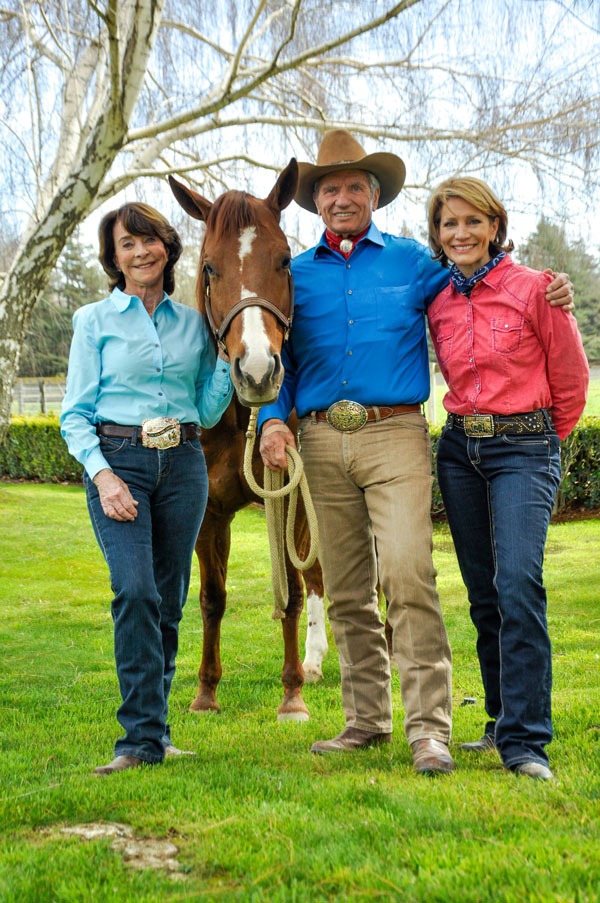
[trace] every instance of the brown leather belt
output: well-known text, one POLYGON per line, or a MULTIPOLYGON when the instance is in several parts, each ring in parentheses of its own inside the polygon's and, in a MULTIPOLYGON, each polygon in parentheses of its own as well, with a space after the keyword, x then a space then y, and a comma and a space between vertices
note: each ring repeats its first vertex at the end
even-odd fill
MULTIPOLYGON (((142 426, 137 426, 121 425, 109 423, 101 423, 96 425, 96 434, 110 438, 125 438, 141 440, 142 436, 142 426)), ((193 423, 180 423, 182 441, 192 440, 198 438, 198 426, 193 423)))
POLYGON ((497 435, 518 435, 541 434, 552 428, 552 422, 549 412, 545 409, 539 409, 535 411, 510 415, 484 415, 480 414, 466 415, 449 414, 447 420, 447 427, 456 427, 464 431, 466 435, 473 437, 491 437, 497 435))
POLYGON ((331 405, 327 411, 313 411, 310 416, 317 422, 326 422, 335 429, 344 432, 355 432, 359 430, 368 422, 377 422, 397 415, 421 412, 421 404, 366 407, 358 403, 347 400, 342 400, 331 405))
MULTIPOLYGON (((411 405, 377 406, 365 408, 367 415, 367 422, 371 422, 386 419, 393 416, 403 414, 419 412, 422 408, 418 403, 411 405)), ((317 411, 313 415, 317 421, 322 422, 327 421, 327 411, 317 411)))

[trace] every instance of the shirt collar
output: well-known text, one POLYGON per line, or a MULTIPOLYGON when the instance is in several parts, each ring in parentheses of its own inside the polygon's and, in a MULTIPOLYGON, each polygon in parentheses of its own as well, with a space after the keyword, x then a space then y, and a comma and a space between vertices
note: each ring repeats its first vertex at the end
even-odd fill
MULTIPOLYGON (((138 296, 127 294, 117 287, 115 287, 111 293, 110 298, 119 313, 122 313, 130 307, 134 298, 136 298, 141 301, 138 296)), ((169 296, 164 292, 162 301, 168 302, 166 306, 171 310, 172 302, 169 296)))

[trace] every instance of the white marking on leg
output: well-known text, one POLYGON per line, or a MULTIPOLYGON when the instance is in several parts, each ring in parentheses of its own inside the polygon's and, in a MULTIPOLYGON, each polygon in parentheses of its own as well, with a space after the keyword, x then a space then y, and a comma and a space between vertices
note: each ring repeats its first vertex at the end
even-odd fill
POLYGON ((317 682, 323 678, 322 663, 328 651, 328 644, 326 632, 324 599, 311 592, 307 599, 308 622, 306 639, 305 654, 303 665, 306 683, 312 683, 317 682))

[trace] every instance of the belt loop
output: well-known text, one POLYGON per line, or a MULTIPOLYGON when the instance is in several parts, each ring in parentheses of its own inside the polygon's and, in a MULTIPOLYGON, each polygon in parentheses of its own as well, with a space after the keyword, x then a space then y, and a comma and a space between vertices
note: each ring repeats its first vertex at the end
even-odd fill
POLYGON ((447 417, 447 421, 446 424, 447 428, 452 429, 454 428, 454 416, 452 413, 448 413, 447 417))
POLYGON ((317 423, 317 416, 316 418, 317 413, 316 410, 314 410, 310 412, 310 417, 312 425, 317 423))
POLYGON ((540 409, 547 426, 550 429, 554 429, 554 426, 551 415, 549 410, 545 408, 540 409))
POLYGON ((138 443, 138 428, 134 426, 132 430, 131 440, 130 443, 132 447, 136 447, 138 443))
POLYGON ((375 421, 376 422, 380 422, 382 418, 381 417, 380 411, 379 407, 375 406, 371 406, 374 413, 375 421))

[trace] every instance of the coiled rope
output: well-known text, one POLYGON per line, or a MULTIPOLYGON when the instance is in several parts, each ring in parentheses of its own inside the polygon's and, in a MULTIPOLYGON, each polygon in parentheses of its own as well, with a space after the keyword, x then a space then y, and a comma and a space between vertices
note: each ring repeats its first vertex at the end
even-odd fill
POLYGON ((274 602, 273 618, 278 619, 284 618, 289 599, 285 560, 286 547, 292 565, 303 572, 311 567, 317 559, 319 542, 317 521, 301 457, 294 447, 286 445, 289 481, 285 484, 283 471, 276 472, 265 466, 264 471, 264 488, 257 483, 253 475, 252 461, 256 437, 257 408, 252 408, 246 435, 246 443, 244 457, 244 475, 252 491, 264 500, 270 551, 274 602), (294 531, 299 491, 302 496, 307 519, 310 539, 309 549, 305 560, 301 559, 296 548, 294 531), (289 496, 287 519, 284 512, 285 496, 289 496))

